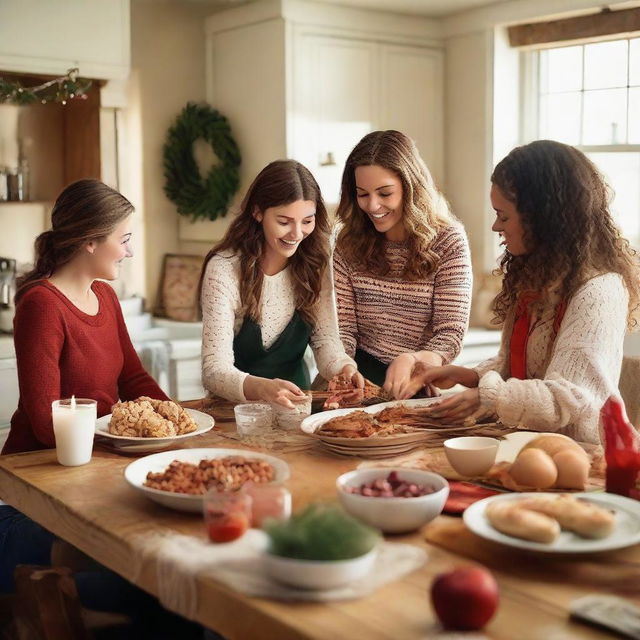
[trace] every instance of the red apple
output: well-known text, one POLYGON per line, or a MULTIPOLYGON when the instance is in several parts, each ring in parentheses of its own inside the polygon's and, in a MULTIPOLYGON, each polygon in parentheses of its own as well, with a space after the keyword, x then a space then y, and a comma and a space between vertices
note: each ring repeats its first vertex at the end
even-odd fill
POLYGON ((456 569, 436 576, 431 586, 431 597, 433 606, 437 615, 444 627, 459 630, 475 630, 483 628, 494 614, 498 605, 499 596, 497 583, 489 571, 480 567, 467 567, 456 569))

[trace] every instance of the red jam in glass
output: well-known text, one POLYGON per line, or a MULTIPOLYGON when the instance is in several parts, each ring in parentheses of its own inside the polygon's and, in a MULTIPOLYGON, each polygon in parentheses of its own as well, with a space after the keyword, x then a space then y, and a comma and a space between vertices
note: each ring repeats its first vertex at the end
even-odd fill
POLYGON ((204 497, 204 514, 207 531, 210 541, 217 543, 229 542, 240 538, 248 529, 251 522, 251 497, 242 492, 219 492, 211 489, 204 497))

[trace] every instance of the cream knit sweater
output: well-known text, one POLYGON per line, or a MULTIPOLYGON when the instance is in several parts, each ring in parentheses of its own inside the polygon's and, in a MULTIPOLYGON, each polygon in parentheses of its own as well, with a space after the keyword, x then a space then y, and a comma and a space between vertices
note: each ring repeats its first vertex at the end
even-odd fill
MULTIPOLYGON (((245 401, 243 386, 247 374, 234 366, 233 341, 244 321, 240 296, 240 260, 230 252, 213 256, 208 264, 203 281, 202 296, 203 330, 202 359, 202 375, 203 387, 213 394, 235 402, 245 401)), ((346 353, 339 338, 331 272, 328 265, 321 290, 316 323, 311 333, 310 342, 320 374, 328 379, 339 373, 346 364, 356 364, 346 353)), ((288 267, 276 275, 264 276, 261 300, 261 315, 260 326, 264 348, 270 347, 286 327, 295 311, 295 299, 290 271, 288 267)))
POLYGON ((509 349, 514 317, 508 317, 503 330, 501 347, 498 356, 481 363, 475 368, 480 378, 479 387, 482 413, 497 415, 504 423, 540 431, 560 432, 580 441, 598 443, 599 439, 598 425, 600 408, 608 396, 617 392, 628 309, 628 294, 622 278, 618 274, 608 273, 591 278, 574 295, 569 302, 557 336, 553 342, 553 317, 533 321, 527 348, 527 380, 510 378, 509 349))

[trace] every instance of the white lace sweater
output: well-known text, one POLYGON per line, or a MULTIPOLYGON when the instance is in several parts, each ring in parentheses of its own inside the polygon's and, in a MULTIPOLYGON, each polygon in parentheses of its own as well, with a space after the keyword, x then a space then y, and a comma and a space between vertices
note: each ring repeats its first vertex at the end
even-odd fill
POLYGON ((495 414, 505 423, 540 431, 560 432, 577 440, 595 443, 599 442, 598 422, 600 409, 607 397, 617 392, 628 309, 628 294, 622 278, 618 274, 608 273, 593 278, 585 283, 570 300, 555 341, 553 341, 553 317, 532 322, 527 348, 527 380, 510 378, 509 354, 513 317, 506 318, 500 351, 497 357, 481 363, 475 368, 480 377, 479 387, 482 413, 495 414))
MULTIPOLYGON (((244 318, 241 307, 240 290, 240 259, 229 252, 213 256, 208 264, 203 282, 202 297, 203 329, 202 362, 202 376, 203 386, 214 395, 236 402, 244 401, 243 383, 248 374, 234 367, 233 340, 241 328, 244 318)), ((327 268, 318 306, 318 317, 310 337, 310 342, 320 374, 328 380, 339 372, 346 364, 356 364, 346 353, 339 338, 336 312, 330 268, 327 268)), ((266 348, 272 345, 288 324, 295 310, 294 292, 290 269, 286 269, 273 276, 264 276, 261 300, 261 318, 260 325, 263 343, 266 348)))

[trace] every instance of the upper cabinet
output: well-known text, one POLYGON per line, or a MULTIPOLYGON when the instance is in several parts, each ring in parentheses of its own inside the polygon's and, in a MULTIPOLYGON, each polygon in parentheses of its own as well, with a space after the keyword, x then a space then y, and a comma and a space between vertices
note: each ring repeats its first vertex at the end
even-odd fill
POLYGON ((126 78, 130 69, 130 9, 129 0, 3 0, 0 4, 0 70, 36 74, 58 75, 66 72, 69 68, 78 67, 82 76, 97 79, 109 79, 126 78))
POLYGON ((357 141, 368 132, 379 129, 399 129, 415 139, 425 160, 439 182, 443 181, 443 45, 437 23, 425 18, 349 8, 300 0, 263 0, 211 15, 206 21, 207 47, 207 96, 209 101, 229 119, 243 155, 242 184, 244 189, 263 166, 276 158, 291 157, 304 163, 316 175, 328 204, 337 203, 341 175, 345 159, 357 141))

